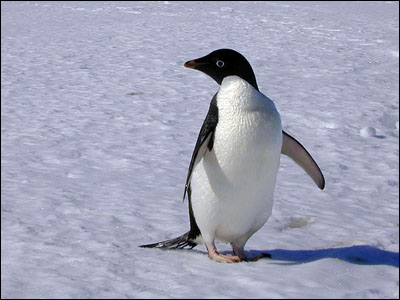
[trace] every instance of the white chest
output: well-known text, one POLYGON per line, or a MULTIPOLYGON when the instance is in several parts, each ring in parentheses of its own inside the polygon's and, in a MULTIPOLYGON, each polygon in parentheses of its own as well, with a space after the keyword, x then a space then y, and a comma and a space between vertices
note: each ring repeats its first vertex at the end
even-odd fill
POLYGON ((255 228, 261 227, 267 220, 272 209, 274 188, 279 167, 282 138, 282 132, 280 116, 272 101, 260 93, 245 81, 235 76, 231 76, 224 79, 217 97, 218 113, 219 111, 218 123, 215 134, 213 150, 207 153, 194 171, 192 181, 192 204, 195 217, 201 232, 215 232, 217 238, 228 242, 255 228))
POLYGON ((251 181, 259 176, 263 176, 270 172, 274 172, 277 163, 279 167, 279 159, 282 142, 282 130, 280 116, 272 101, 260 93, 245 81, 235 76, 225 78, 219 91, 217 100, 219 112, 219 120, 215 135, 214 150, 220 166, 224 169, 225 173, 230 179, 231 183, 239 184, 244 181, 254 183, 254 185, 260 185, 260 180, 251 181))

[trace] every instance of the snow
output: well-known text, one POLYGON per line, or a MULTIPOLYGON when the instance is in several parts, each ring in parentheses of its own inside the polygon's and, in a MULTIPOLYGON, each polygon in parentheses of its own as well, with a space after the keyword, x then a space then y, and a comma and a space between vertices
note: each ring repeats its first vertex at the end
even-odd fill
MULTIPOLYGON (((399 298, 399 57, 398 2, 154 2, 31 2, 9 1, 1 4, 1 298, 399 298), (211 78, 182 66, 184 62, 204 55, 218 48, 232 48, 242 53, 252 63, 261 92, 273 99, 280 113, 285 131, 297 138, 312 154, 326 177, 326 190, 320 191, 301 169, 287 157, 282 156, 271 219, 246 244, 249 255, 268 251, 273 257, 250 263, 219 264, 209 260, 203 245, 192 250, 172 251, 137 248, 140 244, 154 242, 178 236, 189 229, 187 202, 182 203, 184 184, 193 147, 211 98, 219 87, 211 78)), ((229 245, 217 244, 218 249, 229 253, 229 245)))

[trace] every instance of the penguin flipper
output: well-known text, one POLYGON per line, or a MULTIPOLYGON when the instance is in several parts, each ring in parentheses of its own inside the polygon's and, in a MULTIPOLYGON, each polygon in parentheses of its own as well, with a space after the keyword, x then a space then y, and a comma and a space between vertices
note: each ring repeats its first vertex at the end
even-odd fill
POLYGON ((304 170, 313 180, 320 189, 323 190, 325 186, 325 180, 323 175, 320 169, 317 164, 307 150, 294 138, 282 130, 283 137, 281 153, 288 156, 304 169, 304 170))
POLYGON ((207 151, 211 151, 213 147, 215 129, 217 125, 218 121, 217 92, 213 97, 211 101, 208 113, 204 121, 198 136, 197 140, 192 156, 188 171, 185 187, 183 199, 184 200, 189 187, 192 173, 195 167, 201 160, 207 151))

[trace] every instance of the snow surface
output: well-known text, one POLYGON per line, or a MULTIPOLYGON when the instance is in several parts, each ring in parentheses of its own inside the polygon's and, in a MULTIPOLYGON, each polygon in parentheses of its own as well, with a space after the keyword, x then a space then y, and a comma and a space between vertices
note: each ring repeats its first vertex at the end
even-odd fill
MULTIPOLYGON (((399 298, 399 17, 399 2, 87 2, 1 2, 1 298, 357 298, 399 298), (304 144, 323 170, 327 183, 325 191, 320 191, 301 169, 287 157, 282 157, 272 216, 265 226, 250 239, 246 246, 249 256, 267 250, 273 257, 251 263, 221 264, 210 261, 202 245, 193 250, 171 251, 138 248, 139 244, 155 242, 182 234, 189 229, 187 202, 182 203, 184 184, 193 147, 211 98, 219 86, 204 74, 183 67, 184 62, 223 47, 236 49, 247 57, 254 68, 261 91, 273 100, 281 114, 284 129, 304 144)), ((218 244, 220 250, 230 252, 229 246, 218 244)))

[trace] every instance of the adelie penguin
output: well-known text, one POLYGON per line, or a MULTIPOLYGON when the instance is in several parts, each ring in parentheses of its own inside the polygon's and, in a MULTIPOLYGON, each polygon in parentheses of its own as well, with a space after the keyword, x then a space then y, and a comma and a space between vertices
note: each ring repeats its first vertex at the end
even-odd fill
POLYGON ((290 157, 306 171, 320 189, 324 189, 325 181, 320 169, 306 149, 294 138, 282 130, 280 115, 273 102, 259 91, 255 75, 251 66, 244 56, 232 49, 220 49, 200 58, 185 62, 184 67, 198 70, 210 76, 220 85, 220 89, 212 98, 208 113, 200 130, 189 166, 183 198, 188 196, 189 206, 190 230, 186 233, 173 239, 140 247, 171 248, 195 247, 200 244, 204 244, 211 259, 220 262, 230 262, 248 261, 244 249, 245 245, 249 238, 265 224, 271 214, 281 153, 290 157), (234 255, 219 253, 214 245, 216 241, 231 243, 234 255))

